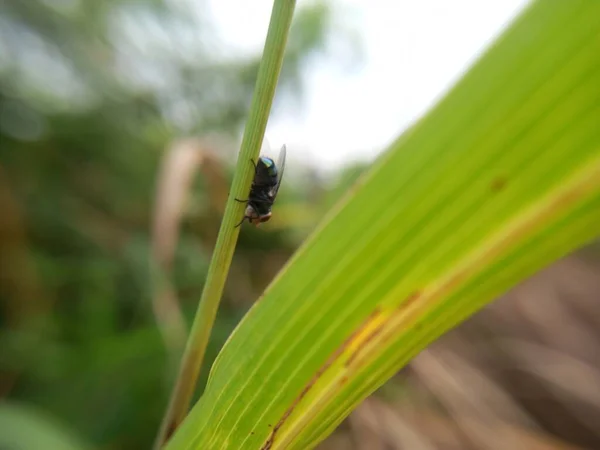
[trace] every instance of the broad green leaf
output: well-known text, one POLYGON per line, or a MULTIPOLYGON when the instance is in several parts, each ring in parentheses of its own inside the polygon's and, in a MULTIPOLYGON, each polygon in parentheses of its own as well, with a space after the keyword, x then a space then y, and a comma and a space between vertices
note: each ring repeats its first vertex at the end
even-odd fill
POLYGON ((297 253, 239 325, 214 363, 205 393, 169 444, 167 449, 310 449, 323 439, 367 396, 373 392, 427 345, 523 279, 600 234, 600 2, 589 0, 550 0, 533 2, 438 105, 395 142, 361 179, 297 253))

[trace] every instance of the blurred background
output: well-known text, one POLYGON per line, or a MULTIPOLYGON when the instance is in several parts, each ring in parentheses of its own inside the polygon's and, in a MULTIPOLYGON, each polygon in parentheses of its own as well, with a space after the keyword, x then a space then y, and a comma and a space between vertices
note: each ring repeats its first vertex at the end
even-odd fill
MULTIPOLYGON (((21 450, 86 448, 113 450, 150 448, 165 407, 178 361, 203 284, 225 204, 272 5, 270 1, 214 0, 5 0, 0 3, 0 443, 2 450, 21 450)), ((274 154, 284 142, 289 146, 286 176, 272 220, 262 228, 243 227, 199 384, 204 385, 209 366, 231 330, 326 212, 385 145, 430 107, 525 4, 526 0, 393 2, 340 0, 336 2, 299 1, 264 149, 274 154)), ((600 250, 594 244, 554 264, 521 285, 426 350, 351 415, 319 449, 551 449, 600 448, 600 307, 600 250)))

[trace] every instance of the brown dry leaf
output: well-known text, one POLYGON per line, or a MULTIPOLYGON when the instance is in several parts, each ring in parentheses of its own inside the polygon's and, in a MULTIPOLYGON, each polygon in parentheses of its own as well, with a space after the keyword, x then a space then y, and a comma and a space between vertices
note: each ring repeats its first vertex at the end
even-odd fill
POLYGON ((600 433, 597 425, 600 421, 600 322, 598 302, 600 298, 600 266, 597 261, 577 255, 572 255, 557 262, 524 282, 430 347, 411 363, 412 379, 410 391, 418 391, 426 386, 430 391, 429 399, 420 401, 421 405, 439 402, 465 427, 474 417, 478 421, 468 433, 475 431, 476 448, 487 447, 486 440, 494 438, 506 446, 506 436, 497 437, 504 426, 512 425, 555 435, 565 441, 587 448, 600 448, 600 433), (492 424, 492 432, 480 427, 480 420, 487 425, 492 424))
POLYGON ((187 337, 186 326, 175 291, 170 281, 173 259, 179 237, 180 225, 184 214, 186 201, 195 177, 200 170, 207 181, 207 186, 211 207, 222 213, 227 197, 227 184, 222 165, 216 156, 215 143, 207 138, 202 140, 192 138, 175 142, 165 153, 158 174, 155 205, 152 226, 152 263, 155 268, 154 279, 156 287, 153 302, 153 310, 164 341, 171 355, 177 358, 182 350, 187 337))

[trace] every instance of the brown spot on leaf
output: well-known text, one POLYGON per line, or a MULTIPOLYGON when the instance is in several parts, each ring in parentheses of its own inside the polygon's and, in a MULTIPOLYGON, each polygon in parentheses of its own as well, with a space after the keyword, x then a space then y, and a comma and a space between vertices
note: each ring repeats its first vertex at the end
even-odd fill
POLYGON ((496 177, 492 182, 490 187, 492 191, 496 192, 501 191, 505 187, 507 183, 507 179, 503 177, 496 177))
POLYGON ((398 310, 403 311, 410 308, 414 303, 416 301, 420 298, 421 294, 421 292, 420 291, 416 291, 411 294, 399 305, 398 310))
POLYGON ((164 443, 168 441, 173 435, 177 428, 177 423, 175 422, 171 422, 168 427, 165 436, 164 443))

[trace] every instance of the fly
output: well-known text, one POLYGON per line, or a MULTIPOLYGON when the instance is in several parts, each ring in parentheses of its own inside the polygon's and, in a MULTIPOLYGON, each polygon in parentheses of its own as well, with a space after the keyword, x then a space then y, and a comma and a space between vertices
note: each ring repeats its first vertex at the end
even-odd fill
POLYGON ((267 221, 271 218, 272 214, 271 210, 276 198, 282 179, 284 171, 286 159, 286 147, 284 144, 280 151, 277 163, 271 158, 264 156, 259 157, 257 164, 252 160, 255 170, 254 176, 249 195, 247 200, 241 200, 236 198, 235 200, 247 204, 243 218, 235 227, 239 226, 246 220, 256 226, 267 221))

